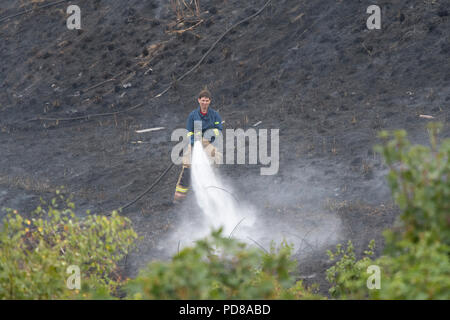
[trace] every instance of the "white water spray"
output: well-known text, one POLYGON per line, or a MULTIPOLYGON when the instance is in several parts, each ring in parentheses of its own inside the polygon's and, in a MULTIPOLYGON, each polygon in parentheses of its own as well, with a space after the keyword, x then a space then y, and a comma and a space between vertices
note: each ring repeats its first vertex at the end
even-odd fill
MULTIPOLYGON (((267 210, 261 207, 263 203, 254 206, 243 200, 239 200, 230 185, 224 182, 218 174, 212 164, 200 141, 196 141, 192 149, 191 170, 191 176, 192 186, 196 202, 200 210, 193 215, 185 215, 190 210, 181 209, 183 219, 179 228, 170 233, 169 237, 161 239, 158 249, 163 250, 170 256, 184 247, 193 245, 195 241, 210 235, 211 229, 223 228, 223 236, 229 236, 253 246, 257 246, 268 250, 273 242, 278 245, 284 240, 293 245, 294 249, 293 253, 305 256, 321 251, 323 246, 335 243, 340 239, 340 221, 338 217, 316 210, 312 211, 304 210, 291 201, 298 195, 292 195, 292 190, 300 191, 304 198, 307 192, 296 185, 290 185, 291 194, 279 186, 277 197, 281 194, 284 198, 283 203, 274 203, 274 207, 267 210)), ((246 191, 252 188, 262 194, 269 203, 273 201, 273 190, 268 193, 262 185, 255 186, 247 185, 246 191)), ((187 207, 193 204, 185 201, 187 207)))
POLYGON ((250 211, 243 206, 239 205, 238 201, 233 194, 231 188, 225 185, 215 171, 210 160, 204 150, 200 141, 196 141, 193 148, 192 161, 192 182, 193 188, 198 205, 202 210, 207 221, 205 221, 209 228, 216 228, 223 227, 224 235, 228 235, 235 229, 237 225, 241 226, 248 226, 253 224, 253 216, 250 211))

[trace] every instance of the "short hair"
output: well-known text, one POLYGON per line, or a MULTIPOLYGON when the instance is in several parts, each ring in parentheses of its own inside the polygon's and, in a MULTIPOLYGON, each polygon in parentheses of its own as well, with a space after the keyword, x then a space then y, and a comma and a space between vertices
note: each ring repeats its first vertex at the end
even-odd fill
POLYGON ((204 88, 206 89, 204 89, 199 93, 198 97, 200 100, 203 96, 204 97, 211 99, 211 94, 208 89, 204 88))

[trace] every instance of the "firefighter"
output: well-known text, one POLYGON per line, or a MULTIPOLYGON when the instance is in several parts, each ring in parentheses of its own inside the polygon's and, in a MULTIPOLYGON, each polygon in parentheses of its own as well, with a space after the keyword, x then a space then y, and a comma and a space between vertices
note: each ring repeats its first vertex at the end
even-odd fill
POLYGON ((220 135, 222 131, 222 120, 218 112, 209 107, 211 100, 211 93, 205 88, 199 93, 198 98, 199 106, 189 114, 187 119, 186 128, 188 132, 188 137, 190 137, 190 143, 188 147, 188 151, 183 156, 183 165, 178 179, 174 196, 174 202, 177 202, 185 198, 189 189, 191 176, 190 172, 191 158, 191 150, 194 144, 194 121, 201 121, 202 125, 202 133, 196 133, 202 135, 202 145, 209 158, 217 164, 222 163, 222 154, 216 150, 212 143, 216 137, 220 135), (213 129, 214 135, 209 140, 203 137, 205 130, 213 129))

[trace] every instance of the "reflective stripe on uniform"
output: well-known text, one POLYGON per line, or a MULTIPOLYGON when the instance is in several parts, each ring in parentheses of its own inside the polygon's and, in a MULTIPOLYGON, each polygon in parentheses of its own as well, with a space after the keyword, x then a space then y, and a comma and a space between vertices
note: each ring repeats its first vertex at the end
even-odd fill
POLYGON ((217 137, 219 134, 219 130, 217 129, 213 129, 214 132, 217 137))
POLYGON ((187 193, 189 189, 188 188, 176 187, 176 191, 183 193, 187 193))
POLYGON ((188 132, 187 136, 189 137, 195 133, 192 132, 188 132))
POLYGON ((218 121, 214 123, 216 124, 216 125, 220 123, 218 121))

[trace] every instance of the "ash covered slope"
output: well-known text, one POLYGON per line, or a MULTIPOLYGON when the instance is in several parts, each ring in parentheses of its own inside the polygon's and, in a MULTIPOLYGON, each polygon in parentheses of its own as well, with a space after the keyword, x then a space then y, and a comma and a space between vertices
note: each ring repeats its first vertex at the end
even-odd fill
MULTIPOLYGON (((197 74, 180 83, 182 95, 193 96, 189 88, 208 83, 221 104, 231 111, 238 107, 260 113, 261 106, 282 99, 295 101, 287 112, 297 113, 299 105, 323 107, 346 105, 352 109, 374 109, 375 101, 388 109, 390 103, 415 105, 422 96, 429 96, 429 104, 443 105, 448 97, 449 37, 449 14, 445 1, 427 2, 399 1, 395 4, 379 1, 382 8, 382 31, 369 31, 364 24, 368 15, 364 12, 371 1, 350 2, 322 1, 278 1, 270 5, 259 17, 236 28, 215 48, 197 74)), ((79 1, 82 12, 82 31, 66 30, 65 3, 4 21, 1 26, 2 50, 1 86, 2 124, 8 124, 7 120, 27 119, 44 114, 61 116, 68 113, 97 112, 110 109, 113 103, 119 110, 161 91, 171 82, 171 75, 179 76, 192 66, 227 27, 253 13, 263 5, 263 1, 205 1, 202 7, 204 23, 180 35, 166 32, 175 15, 164 1, 79 1), (116 101, 122 90, 121 86, 109 92, 118 81, 84 93, 83 91, 126 70, 136 72, 131 88, 123 101, 116 101)), ((18 12, 20 1, 7 1, 2 4, 1 17, 18 12)), ((181 112, 177 104, 171 111, 181 112)), ((117 77, 123 82, 126 72, 117 77)), ((432 111, 412 108, 413 111, 432 111)))
MULTIPOLYGON (((395 210, 386 208, 391 195, 384 182, 384 171, 379 158, 371 152, 378 131, 383 129, 406 128, 415 142, 426 143, 426 120, 419 118, 419 114, 428 114, 447 124, 441 135, 449 137, 448 121, 450 97, 450 20, 447 1, 343 1, 275 1, 257 17, 234 29, 218 44, 200 67, 160 98, 150 99, 193 66, 228 27, 257 11, 266 1, 201 1, 203 22, 184 33, 173 32, 191 27, 195 22, 175 25, 175 15, 166 1, 80 1, 76 3, 82 9, 82 31, 67 30, 65 4, 33 12, 0 23, 0 116, 2 155, 0 159, 0 205, 22 209, 33 208, 39 204, 39 196, 49 197, 58 185, 65 185, 81 209, 109 210, 123 205, 145 189, 168 166, 171 150, 170 131, 183 126, 188 112, 196 106, 195 95, 206 83, 214 95, 213 107, 219 109, 229 128, 247 128, 261 120, 260 128, 280 128, 280 172, 275 176, 261 177, 257 166, 236 166, 225 168, 226 173, 248 200, 261 205, 260 209, 282 221, 293 221, 304 212, 322 212, 327 198, 332 200, 327 209, 338 212, 346 227, 344 237, 354 239, 360 248, 392 223, 395 210), (144 102, 141 108, 115 116, 72 121, 22 121, 39 117, 61 118, 123 110, 144 102), (382 30, 370 31, 366 29, 366 7, 378 3, 382 8, 382 30), (165 126, 167 131, 146 135, 135 134, 135 129, 165 126), (146 144, 134 144, 140 139, 146 144)), ((152 250, 155 243, 178 221, 180 213, 169 205, 178 173, 173 169, 151 194, 128 211, 140 234, 145 236, 144 254, 130 257, 127 272, 132 274, 149 259, 160 256, 152 250)), ((32 6, 28 1, 1 1, 0 17, 4 17, 32 6)), ((313 215, 302 220, 316 222, 313 215)))

